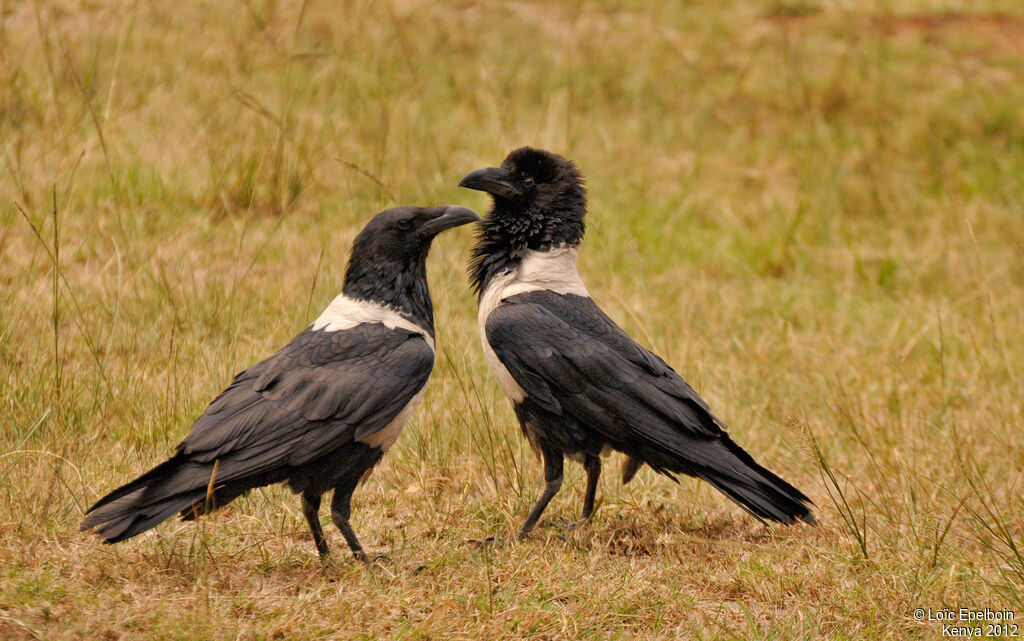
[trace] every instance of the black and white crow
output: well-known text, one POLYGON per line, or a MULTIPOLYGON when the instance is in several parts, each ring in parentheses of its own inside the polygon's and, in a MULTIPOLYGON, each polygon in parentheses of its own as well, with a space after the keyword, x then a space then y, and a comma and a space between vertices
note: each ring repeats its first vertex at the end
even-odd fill
POLYGON ((80 529, 94 529, 106 543, 119 542, 152 528, 176 513, 189 521, 261 486, 283 482, 302 498, 302 508, 320 556, 330 553, 318 518, 322 494, 333 488, 331 515, 357 559, 366 558, 349 521, 352 492, 392 445, 422 396, 434 362, 433 309, 426 276, 426 260, 433 238, 444 230, 480 219, 474 211, 462 207, 442 206, 429 208, 401 207, 378 213, 355 239, 341 292, 311 325, 277 353, 236 375, 230 386, 208 406, 171 458, 135 480, 109 493, 90 508, 80 529))
POLYGON ((661 359, 636 343, 591 300, 574 264, 584 233, 586 195, 581 175, 573 163, 557 155, 526 147, 511 152, 499 168, 478 169, 464 177, 459 186, 490 193, 494 206, 481 223, 470 266, 470 278, 479 298, 479 326, 486 359, 503 393, 511 399, 523 433, 544 461, 546 487, 519 532, 519 539, 527 535, 561 485, 564 455, 583 464, 588 477, 581 519, 591 517, 601 465, 600 455, 614 449, 627 455, 621 475, 627 484, 643 463, 671 478, 676 473, 703 478, 756 518, 790 524, 798 520, 814 524, 808 497, 757 463, 725 434, 725 426, 688 384, 661 359))

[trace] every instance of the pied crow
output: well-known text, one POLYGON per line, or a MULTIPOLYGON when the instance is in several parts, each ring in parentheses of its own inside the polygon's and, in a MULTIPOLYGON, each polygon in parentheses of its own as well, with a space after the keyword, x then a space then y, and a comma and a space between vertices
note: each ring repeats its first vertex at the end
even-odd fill
POLYGON ((89 509, 80 529, 94 529, 106 543, 120 542, 152 528, 176 513, 189 521, 261 486, 282 482, 301 497, 302 509, 321 557, 330 553, 319 519, 320 496, 332 488, 331 516, 357 559, 366 560, 349 520, 352 492, 392 445, 423 395, 434 361, 433 309, 426 276, 426 260, 433 238, 444 230, 480 219, 476 213, 464 207, 440 206, 427 208, 401 207, 377 213, 354 241, 341 292, 315 321, 278 352, 238 374, 196 421, 171 458, 135 480, 107 494, 89 509))
POLYGON ((592 514, 602 455, 613 449, 626 454, 622 480, 626 484, 643 464, 674 479, 676 473, 703 478, 756 518, 790 524, 798 520, 813 524, 809 498, 758 463, 727 436, 724 425, 689 385, 660 358, 637 344, 593 302, 576 269, 576 258, 584 233, 586 197, 582 176, 573 163, 550 152, 524 147, 509 154, 500 167, 476 170, 462 178, 460 186, 490 193, 494 206, 480 224, 469 272, 480 303, 478 319, 485 357, 502 391, 512 402, 523 433, 544 461, 546 486, 518 534, 520 539, 527 535, 562 484, 563 456, 582 463, 588 476, 582 514, 584 521, 592 514))

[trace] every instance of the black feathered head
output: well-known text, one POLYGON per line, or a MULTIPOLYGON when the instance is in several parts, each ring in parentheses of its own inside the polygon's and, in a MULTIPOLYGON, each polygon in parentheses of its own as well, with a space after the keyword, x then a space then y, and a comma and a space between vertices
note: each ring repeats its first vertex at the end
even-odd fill
POLYGON ((343 287, 344 294, 355 299, 372 301, 390 306, 419 322, 433 324, 433 316, 426 276, 426 259, 434 237, 447 229, 479 220, 479 216, 470 209, 454 206, 400 207, 377 213, 354 240, 343 287))
POLYGON ((491 276, 513 266, 527 249, 542 251, 562 245, 579 246, 585 233, 586 195, 582 176, 573 162, 554 153, 529 147, 522 147, 511 152, 499 167, 475 170, 460 180, 460 186, 490 193, 495 204, 481 223, 470 269, 472 283, 479 293, 491 276))

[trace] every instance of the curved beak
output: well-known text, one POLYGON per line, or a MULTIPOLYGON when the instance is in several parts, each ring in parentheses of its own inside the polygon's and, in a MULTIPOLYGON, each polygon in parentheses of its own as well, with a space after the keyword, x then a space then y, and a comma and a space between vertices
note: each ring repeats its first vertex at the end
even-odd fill
POLYGON ((466 207, 448 205, 433 207, 430 211, 435 212, 435 216, 421 225, 419 230, 422 235, 432 236, 438 234, 448 229, 480 220, 480 216, 474 211, 466 207))
POLYGON ((513 182, 511 174, 505 170, 500 168, 489 167, 471 172, 460 180, 459 186, 489 193, 494 196, 510 199, 520 196, 522 192, 513 182))

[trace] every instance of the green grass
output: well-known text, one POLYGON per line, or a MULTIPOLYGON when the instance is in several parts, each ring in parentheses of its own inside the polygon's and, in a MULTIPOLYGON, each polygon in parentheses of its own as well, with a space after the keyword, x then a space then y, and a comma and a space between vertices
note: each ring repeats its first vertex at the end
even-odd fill
MULTIPOLYGON (((554 638, 896 639, 940 637, 940 624, 914 621, 915 607, 1012 609, 1024 627, 1024 381, 1024 11, 1010 1, 645 3, 211 2, 38 2, 2 2, 0 52, 0 637, 17 639, 554 638), (545 526, 525 543, 507 543, 541 488, 541 472, 483 362, 464 270, 471 231, 458 229, 437 241, 429 266, 438 324, 438 361, 423 406, 355 501, 354 525, 369 549, 394 561, 371 572, 344 559, 320 565, 295 498, 279 487, 260 490, 197 524, 174 523, 112 548, 76 530, 86 505, 163 459, 230 376, 288 341, 338 292, 351 238, 374 212, 396 204, 460 203, 485 210, 484 196, 455 188, 460 177, 525 143, 575 158, 588 179, 592 207, 579 269, 596 300, 635 337, 667 359, 730 425, 734 439, 817 501, 821 528, 762 528, 704 484, 672 482, 644 470, 625 488, 607 464, 594 522, 572 532, 545 526), (507 542, 481 548, 473 542, 491 536, 507 542)), ((582 500, 583 472, 573 464, 548 518, 574 518, 582 500)))

